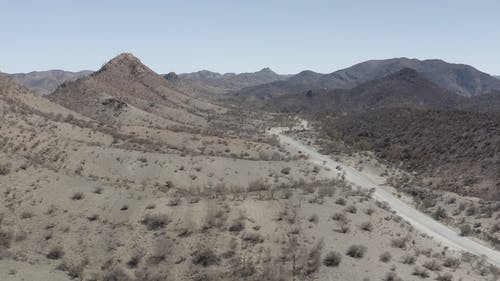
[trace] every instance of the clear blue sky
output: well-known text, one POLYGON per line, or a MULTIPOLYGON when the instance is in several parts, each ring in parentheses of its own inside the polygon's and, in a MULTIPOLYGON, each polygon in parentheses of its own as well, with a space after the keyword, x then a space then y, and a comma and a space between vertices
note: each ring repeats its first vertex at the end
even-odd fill
POLYGON ((425 58, 439 58, 452 62, 470 64, 488 73, 500 74, 500 1, 488 0, 414 0, 326 1, 303 0, 274 1, 248 0, 165 1, 93 0, 80 1, 66 0, 0 0, 0 71, 12 73, 51 69, 79 70, 86 69, 98 69, 103 63, 121 52, 131 52, 156 71, 162 73, 170 71, 185 72, 207 69, 222 72, 235 72, 254 71, 268 66, 280 73, 295 73, 305 69, 321 72, 330 72, 365 60, 398 57, 425 58))

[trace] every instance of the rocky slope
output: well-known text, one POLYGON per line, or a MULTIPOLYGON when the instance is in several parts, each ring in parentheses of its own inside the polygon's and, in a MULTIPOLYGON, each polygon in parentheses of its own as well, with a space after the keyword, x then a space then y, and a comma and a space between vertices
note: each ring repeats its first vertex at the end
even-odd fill
POLYGON ((496 201, 500 200, 500 174, 498 168, 500 164, 500 116, 492 114, 477 113, 452 110, 432 110, 401 108, 392 108, 375 110, 334 119, 326 122, 325 129, 331 137, 338 138, 358 149, 374 151, 381 158, 387 160, 397 166, 404 167, 407 171, 417 173, 425 185, 433 189, 446 190, 469 196, 473 196, 496 201))
POLYGON ((53 101, 84 115, 102 122, 132 125, 130 124, 142 125, 148 123, 161 127, 170 126, 206 127, 208 115, 223 109, 206 101, 191 96, 180 90, 173 84, 151 70, 131 54, 121 54, 108 62, 98 71, 89 76, 73 82, 64 83, 53 93, 47 97, 53 101))

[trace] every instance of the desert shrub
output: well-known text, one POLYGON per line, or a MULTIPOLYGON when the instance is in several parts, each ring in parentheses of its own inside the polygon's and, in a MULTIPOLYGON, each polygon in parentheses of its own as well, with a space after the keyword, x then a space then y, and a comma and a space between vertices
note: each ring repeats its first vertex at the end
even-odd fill
POLYGON ((167 202, 167 206, 173 207, 176 206, 180 205, 182 201, 181 198, 177 197, 170 199, 168 203, 167 202))
POLYGON ((11 165, 9 164, 0 164, 0 176, 4 176, 9 174, 11 170, 10 169, 11 165))
POLYGON ((342 257, 340 253, 339 252, 331 251, 324 257, 323 264, 328 267, 338 266, 340 263, 342 259, 342 257))
POLYGON ((318 194, 321 198, 326 197, 332 197, 334 195, 335 191, 331 186, 323 186, 318 189, 318 194))
POLYGON ((286 175, 289 175, 291 170, 291 168, 289 167, 285 167, 281 170, 281 174, 282 173, 286 175))
POLYGON ((461 263, 461 259, 459 258, 452 257, 448 257, 444 259, 443 264, 444 267, 453 268, 457 268, 459 267, 461 263))
POLYGON ((137 255, 134 255, 128 260, 126 264, 128 268, 132 269, 137 268, 138 264, 140 263, 141 257, 142 256, 135 254, 137 255))
POLYGON ((72 279, 82 279, 84 270, 88 263, 88 261, 83 261, 79 263, 76 264, 65 261, 63 261, 55 268, 58 270, 66 272, 67 275, 72 279))
POLYGON ((238 232, 242 231, 245 227, 245 225, 243 221, 241 220, 235 220, 230 226, 228 230, 231 232, 238 232))
POLYGON ((84 198, 84 194, 81 192, 76 192, 69 198, 72 200, 82 200, 84 198))
POLYGON ((423 267, 427 268, 428 270, 435 271, 440 271, 441 269, 441 265, 435 260, 430 260, 423 263, 423 267))
POLYGON ((142 219, 141 223, 146 226, 148 230, 153 231, 155 231, 166 226, 170 222, 170 218, 165 214, 148 214, 142 219))
POLYGON ((264 238, 261 234, 257 233, 246 233, 242 236, 242 240, 246 242, 249 242, 255 244, 262 243, 264 242, 264 238))
POLYGON ((412 275, 417 276, 421 278, 428 278, 430 275, 427 269, 416 266, 418 267, 415 267, 412 273, 412 275))
POLYGON ((373 226, 371 222, 367 221, 367 222, 362 223, 360 226, 361 229, 365 231, 371 232, 373 230, 373 226))
POLYGON ((341 197, 339 198, 334 202, 337 204, 343 206, 345 206, 347 202, 346 201, 344 198, 341 197))
POLYGON ((310 275, 318 270, 319 267, 321 263, 321 255, 322 249, 324 245, 323 240, 318 240, 315 244, 313 248, 309 251, 306 262, 304 268, 304 274, 306 275, 310 275))
POLYGON ((155 246, 152 254, 148 259, 148 263, 156 265, 163 261, 165 261, 168 257, 172 250, 173 246, 173 245, 172 241, 165 237, 161 238, 155 242, 155 246))
POLYGON ((468 224, 463 224, 459 226, 460 234, 462 236, 469 236, 471 234, 472 230, 471 226, 468 224))
POLYGON ((104 281, 132 281, 132 279, 126 274, 122 268, 118 267, 114 267, 109 269, 103 274, 102 279, 104 281))
POLYGON ((336 222, 338 223, 337 224, 339 228, 338 232, 343 233, 348 233, 350 229, 349 224, 347 220, 340 220, 336 222))
POLYGON ((264 182, 263 180, 259 179, 248 183, 248 192, 254 192, 266 190, 268 189, 268 187, 264 182))
POLYGON ((453 279, 453 275, 450 273, 446 273, 442 275, 440 274, 438 274, 438 276, 436 278, 437 281, 452 281, 453 279))
POLYGON ((403 280, 399 277, 397 275, 395 272, 388 272, 383 278, 382 280, 385 281, 401 281, 403 280))
POLYGON ((380 255, 380 261, 384 262, 385 263, 389 262, 392 258, 392 256, 389 251, 388 253, 387 251, 385 252, 380 255))
POLYGON ((64 252, 62 248, 58 246, 57 246, 55 247, 54 247, 47 253, 46 258, 54 260, 57 260, 63 257, 64 256, 64 252))
POLYGON ((214 201, 209 201, 207 206, 206 213, 204 220, 204 224, 202 228, 207 229, 214 227, 221 227, 225 224, 227 217, 223 209, 217 207, 214 201))
POLYGON ((413 255, 412 255, 407 254, 402 257, 402 263, 405 264, 409 264, 411 265, 415 263, 416 259, 417 258, 413 255))
POLYGON ((318 221, 318 215, 316 214, 312 214, 314 215, 309 216, 308 221, 313 223, 317 223, 318 221))
POLYGON ((347 218, 344 213, 335 213, 332 215, 332 219, 336 221, 347 221, 347 218))
POLYGON ((193 254, 192 263, 196 265, 200 265, 204 267, 210 266, 218 263, 219 259, 213 250, 211 249, 205 248, 207 249, 202 249, 198 251, 197 251, 193 254))
POLYGON ((23 211, 21 214, 20 218, 23 219, 28 219, 33 217, 33 213, 29 211, 23 211))
POLYGON ((347 212, 355 214, 357 211, 357 209, 355 205, 350 205, 346 207, 345 210, 347 212))
POLYGON ((365 246, 361 245, 352 245, 347 249, 346 254, 347 255, 354 258, 362 258, 366 252, 367 248, 365 246))
POLYGON ((98 194, 102 194, 103 188, 101 187, 95 187, 93 191, 93 193, 98 194))
POLYGON ((373 214, 374 213, 374 209, 370 207, 369 207, 364 210, 365 214, 369 215, 369 216, 373 214))
POLYGON ((5 248, 5 249, 10 248, 13 237, 13 236, 12 232, 7 231, 3 230, 0 229, 0 249, 5 248))
POLYGON ((408 240, 406 237, 402 237, 400 238, 396 238, 391 241, 391 246, 395 248, 406 249, 406 247, 408 240))
POLYGON ((447 216, 446 210, 440 206, 432 213, 432 217, 436 220, 438 220, 445 219, 447 216))

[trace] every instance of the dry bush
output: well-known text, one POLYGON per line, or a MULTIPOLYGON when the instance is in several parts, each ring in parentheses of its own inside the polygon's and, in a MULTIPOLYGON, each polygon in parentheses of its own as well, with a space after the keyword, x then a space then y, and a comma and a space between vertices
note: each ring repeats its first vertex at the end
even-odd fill
POLYGON ((339 226, 338 232, 343 233, 348 233, 350 229, 349 224, 350 223, 346 220, 341 220, 337 221, 338 228, 339 226))
POLYGON ((284 167, 281 171, 282 174, 289 175, 291 170, 291 168, 289 167, 284 167))
POLYGON ((8 175, 11 171, 11 164, 7 163, 8 164, 0 164, 0 176, 4 176, 8 175))
POLYGON ((345 206, 347 202, 346 201, 344 198, 341 197, 339 198, 334 202, 337 204, 343 206, 345 206))
POLYGON ((448 257, 444 259, 443 264, 444 267, 453 268, 457 268, 459 267, 461 263, 461 259, 460 258, 452 257, 448 257))
POLYGON ((446 210, 440 206, 432 213, 432 218, 439 221, 440 220, 444 219, 448 217, 446 210))
POLYGON ((462 236, 469 236, 472 232, 472 227, 468 224, 463 224, 459 226, 460 234, 462 236))
POLYGON ((316 214, 312 214, 314 215, 311 215, 308 219, 309 222, 316 223, 318 222, 318 215, 316 214))
POLYGON ((399 278, 395 272, 388 272, 383 278, 382 280, 385 281, 401 281, 404 279, 399 278))
POLYGON ((84 194, 81 192, 76 192, 69 198, 72 200, 82 200, 84 198, 84 194))
POLYGON ((392 258, 392 256, 390 252, 387 251, 383 253, 380 256, 380 261, 384 262, 385 263, 389 262, 392 258))
POLYGON ((321 254, 324 244, 322 239, 320 239, 320 240, 316 242, 314 246, 309 252, 307 256, 307 259, 304 268, 304 273, 307 277, 317 271, 321 263, 321 254))
POLYGON ((153 231, 155 231, 159 229, 164 227, 171 222, 170 218, 165 214, 146 214, 141 223, 146 226, 148 230, 153 231))
POLYGON ((247 190, 249 192, 255 192, 262 191, 270 189, 269 188, 262 179, 259 179, 251 182, 249 182, 247 190))
POLYGON ((402 238, 396 238, 391 241, 391 245, 392 247, 402 249, 406 249, 407 243, 408 242, 408 238, 404 237, 400 237, 402 238))
POLYGON ((219 261, 219 259, 216 254, 212 249, 207 248, 196 251, 193 255, 192 262, 192 263, 196 265, 200 265, 204 267, 206 267, 217 264, 219 261))
POLYGON ((102 281, 132 281, 132 279, 127 275, 123 269, 117 266, 116 266, 109 269, 105 272, 104 273, 102 277, 102 281))
POLYGON ((357 209, 355 205, 350 205, 346 207, 345 210, 347 212, 355 214, 357 211, 357 209))
POLYGON ((343 213, 334 213, 331 218, 336 221, 347 221, 347 218, 345 214, 343 213))
POLYGON ((224 226, 225 223, 227 219, 227 217, 224 211, 216 206, 216 203, 213 201, 208 201, 207 204, 206 210, 206 214, 204 220, 203 229, 209 229, 214 227, 218 228, 224 226))
POLYGON ((322 198, 327 197, 332 197, 334 195, 335 191, 335 189, 333 187, 329 186, 321 186, 318 190, 318 196, 322 198))
POLYGON ((430 260, 423 263, 423 267, 427 268, 428 270, 435 271, 440 271, 441 269, 441 264, 439 264, 439 262, 435 260, 430 260))
POLYGON ((247 242, 254 244, 263 243, 265 239, 264 238, 261 234, 257 233, 246 233, 242 236, 242 240, 246 242, 247 242))
POLYGON ((173 246, 173 242, 167 238, 163 237, 158 240, 155 243, 154 249, 152 254, 148 259, 148 263, 156 265, 163 261, 167 260, 172 251, 173 246))
POLYGON ((360 226, 361 229, 365 231, 371 232, 373 229, 373 224, 371 222, 367 221, 367 222, 362 223, 360 226))
POLYGON ((63 257, 64 255, 64 253, 63 249, 59 246, 55 246, 47 253, 46 258, 54 260, 57 260, 63 257))
POLYGON ((334 251, 330 251, 325 257, 323 261, 323 264, 328 267, 338 266, 340 264, 342 257, 340 253, 334 251))
POLYGON ((231 232, 238 232, 242 231, 245 227, 245 223, 241 219, 237 219, 239 220, 235 220, 229 227, 228 230, 231 232))
POLYGON ((56 269, 62 271, 66 272, 67 275, 72 279, 82 279, 85 268, 88 264, 88 260, 85 260, 81 262, 76 264, 70 262, 64 261, 57 266, 56 269))
POLYGON ((361 245, 352 245, 347 249, 346 254, 347 255, 354 258, 362 258, 366 252, 367 248, 365 246, 361 245))
POLYGON ((416 259, 417 258, 413 255, 407 254, 402 257, 402 263, 405 264, 409 264, 411 265, 415 263, 416 259))
POLYGON ((422 268, 418 266, 416 266, 413 271, 412 274, 412 275, 417 276, 421 278, 428 278, 430 275, 428 270, 424 268, 422 268))
POLYGON ((365 214, 369 215, 370 216, 374 213, 374 209, 370 207, 369 207, 364 210, 365 214))
POLYGON ((0 229, 0 249, 5 248, 3 249, 7 249, 10 248, 13 237, 13 236, 12 232, 3 230, 0 229))

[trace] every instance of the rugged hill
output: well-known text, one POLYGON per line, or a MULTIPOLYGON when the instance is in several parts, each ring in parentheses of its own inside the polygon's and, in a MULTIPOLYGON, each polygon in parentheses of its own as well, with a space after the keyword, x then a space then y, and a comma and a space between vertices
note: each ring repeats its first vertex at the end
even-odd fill
POLYGON ((84 115, 102 122, 128 124, 143 124, 148 123, 159 127, 172 126, 180 126, 203 127, 207 126, 207 117, 209 113, 215 113, 223 109, 208 102, 189 95, 177 88, 174 83, 165 79, 141 63, 139 59, 130 54, 121 54, 111 60, 98 71, 87 77, 82 78, 73 82, 64 83, 47 98, 84 115))
POLYGON ((264 108, 272 111, 308 113, 306 114, 325 112, 336 114, 340 114, 348 112, 363 111, 378 108, 400 107, 429 108, 450 108, 458 106, 462 99, 449 91, 445 90, 433 83, 423 77, 413 69, 404 69, 382 78, 366 82, 352 89, 322 90, 309 90, 301 93, 285 95, 263 101, 253 100, 254 104, 259 104, 264 108))
POLYGON ((435 83, 441 87, 462 96, 475 96, 488 93, 496 89, 500 89, 500 81, 487 74, 480 71, 468 65, 447 63, 441 60, 422 60, 403 58, 396 58, 384 60, 371 60, 328 74, 320 74, 308 71, 300 73, 284 81, 275 82, 246 88, 240 91, 235 95, 252 96, 262 98, 300 92, 308 90, 321 89, 342 89, 351 88, 367 81, 380 78, 399 71, 405 68, 413 68, 425 78, 435 83))
POLYGON ((349 144, 360 147, 359 143, 365 143, 362 148, 375 151, 382 158, 396 164, 402 163, 408 171, 418 172, 423 180, 432 188, 448 190, 461 194, 476 196, 488 200, 500 200, 500 173, 498 168, 500 163, 500 116, 496 115, 452 110, 432 110, 391 108, 375 110, 334 119, 326 127, 330 135, 341 138, 349 144))
POLYGON ((178 75, 185 87, 188 87, 198 92, 209 94, 222 94, 237 91, 244 88, 286 79, 288 75, 281 75, 277 74, 267 67, 259 71, 251 73, 239 73, 241 74, 230 73, 222 74, 205 70, 197 72, 178 75))
POLYGON ((72 72, 60 70, 50 70, 46 71, 36 71, 28 73, 24 73, 8 74, 8 76, 18 83, 26 87, 31 91, 37 94, 41 95, 45 95, 49 94, 57 88, 58 86, 67 81, 73 81, 79 78, 84 77, 91 74, 93 71, 88 71, 72 72))

